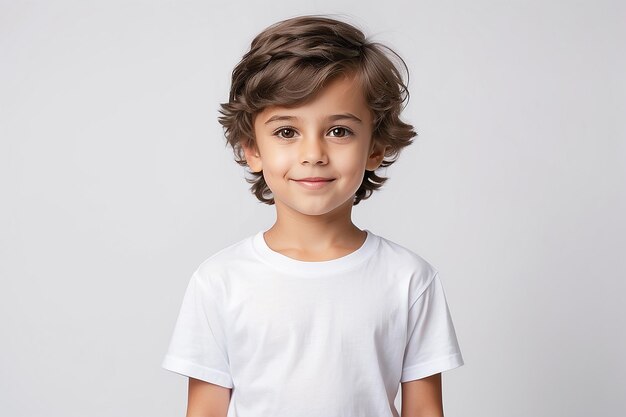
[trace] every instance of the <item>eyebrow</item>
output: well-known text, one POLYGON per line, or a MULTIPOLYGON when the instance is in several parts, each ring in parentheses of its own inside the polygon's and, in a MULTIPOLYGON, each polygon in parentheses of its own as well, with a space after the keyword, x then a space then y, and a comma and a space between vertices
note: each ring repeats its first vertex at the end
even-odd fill
MULTIPOLYGON (((358 123, 362 123, 362 120, 356 116, 350 113, 346 113, 342 114, 338 114, 330 116, 326 119, 330 121, 345 120, 352 120, 358 123)), ((268 119, 265 123, 266 125, 273 122, 277 121, 292 120, 299 120, 299 118, 295 116, 283 115, 274 115, 268 119)))

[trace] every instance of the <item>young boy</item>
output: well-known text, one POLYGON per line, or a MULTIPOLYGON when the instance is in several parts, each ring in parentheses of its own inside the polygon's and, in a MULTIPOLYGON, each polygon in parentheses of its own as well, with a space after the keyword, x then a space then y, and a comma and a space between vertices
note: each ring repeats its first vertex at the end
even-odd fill
POLYGON ((276 23, 259 34, 234 70, 229 102, 222 105, 220 121, 239 164, 249 167, 253 177, 251 190, 261 202, 276 206, 275 225, 219 251, 201 263, 189 281, 163 368, 189 377, 187 416, 272 417, 398 417, 394 399, 402 383, 402 417, 442 417, 441 372, 464 365, 442 285, 435 268, 414 252, 353 224, 351 217, 352 207, 370 196, 387 179, 374 174, 378 167, 390 166, 416 133, 398 118, 409 93, 391 56, 406 64, 393 50, 365 39, 363 33, 347 23, 324 17, 304 16, 276 23))

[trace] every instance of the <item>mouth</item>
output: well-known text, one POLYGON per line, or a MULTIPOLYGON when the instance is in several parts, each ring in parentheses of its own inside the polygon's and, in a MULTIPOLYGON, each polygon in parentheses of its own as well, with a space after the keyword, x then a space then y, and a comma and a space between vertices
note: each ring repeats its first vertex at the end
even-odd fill
POLYGON ((313 190, 320 189, 324 187, 328 184, 335 180, 334 178, 311 177, 307 178, 297 179, 292 180, 306 189, 313 190))
POLYGON ((334 178, 316 177, 306 177, 308 178, 297 179, 293 179, 296 181, 301 182, 299 181, 308 182, 329 182, 334 180, 334 178))

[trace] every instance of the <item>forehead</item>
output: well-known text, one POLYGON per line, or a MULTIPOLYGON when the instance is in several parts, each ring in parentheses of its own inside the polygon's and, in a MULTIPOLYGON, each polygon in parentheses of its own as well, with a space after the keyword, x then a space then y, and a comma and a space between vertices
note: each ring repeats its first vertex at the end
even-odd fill
POLYGON ((277 104, 266 107, 254 117, 255 126, 259 124, 263 125, 270 119, 280 115, 287 115, 296 116, 300 119, 322 120, 334 115, 348 113, 354 115, 364 123, 372 123, 372 113, 364 93, 361 83, 357 77, 350 75, 343 75, 332 79, 313 96, 299 104, 288 106, 277 104))

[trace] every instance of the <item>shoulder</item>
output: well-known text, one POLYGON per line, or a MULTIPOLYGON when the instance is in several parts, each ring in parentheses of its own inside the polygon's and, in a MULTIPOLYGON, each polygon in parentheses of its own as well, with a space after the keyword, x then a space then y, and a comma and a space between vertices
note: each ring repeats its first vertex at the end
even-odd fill
POLYGON ((406 246, 402 245, 384 237, 379 236, 379 252, 380 260, 385 262, 394 272, 404 277, 408 277, 409 293, 410 299, 415 300, 430 285, 437 275, 438 271, 433 264, 432 264, 421 255, 406 246))
POLYGON ((206 285, 215 285, 217 281, 222 280, 227 274, 232 273, 239 268, 247 266, 252 258, 251 242, 254 236, 252 235, 235 242, 214 253, 200 263, 194 272, 194 277, 206 285))
POLYGON ((437 273, 436 268, 422 256, 406 246, 397 243, 387 238, 380 236, 378 236, 380 242, 379 245, 379 254, 396 267, 411 269, 431 276, 437 273))

